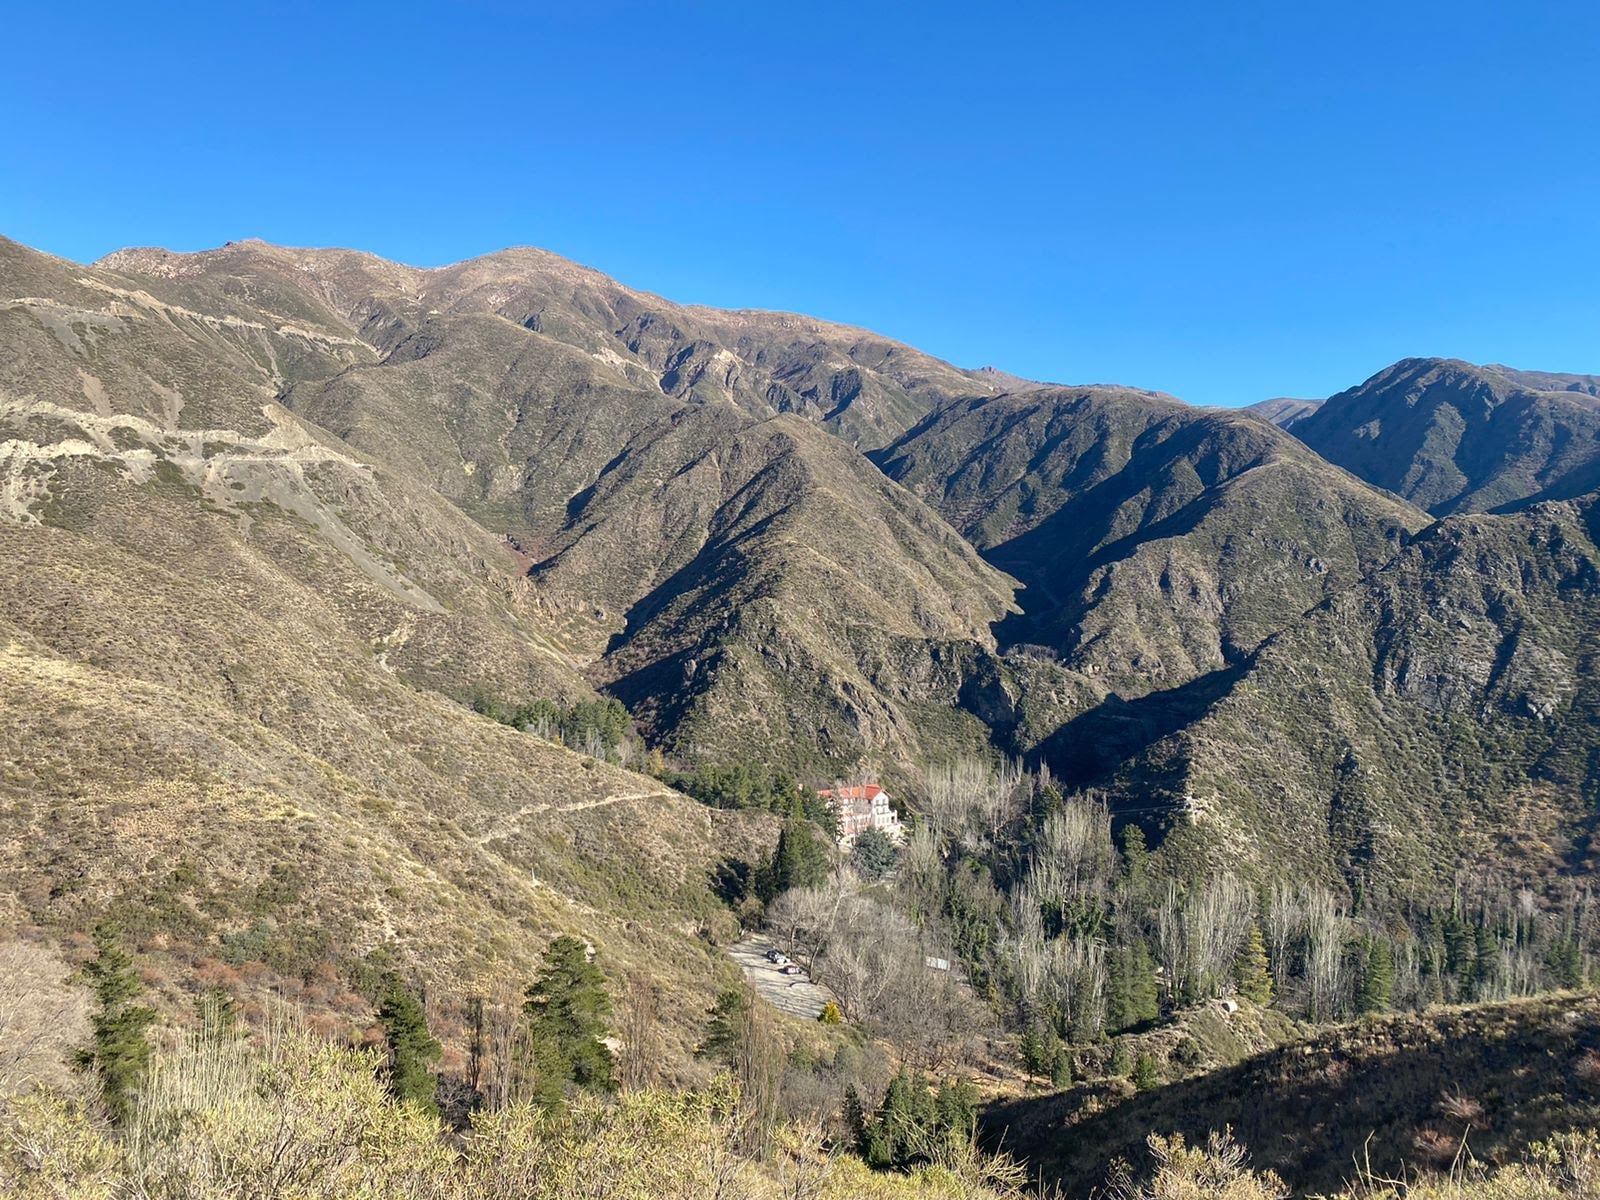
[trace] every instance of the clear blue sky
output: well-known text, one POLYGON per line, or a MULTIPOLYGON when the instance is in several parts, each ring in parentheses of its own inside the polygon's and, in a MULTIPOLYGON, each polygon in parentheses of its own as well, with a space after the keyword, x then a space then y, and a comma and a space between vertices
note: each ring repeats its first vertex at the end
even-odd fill
POLYGON ((1600 3, 1571 2, 1329 3, 739 3, 145 4, 7 3, 0 43, 0 233, 81 261, 129 243, 196 249, 251 235, 289 244, 346 245, 429 266, 513 244, 539 244, 676 300, 797 310, 872 327, 965 365, 995 364, 1032 378, 1118 382, 1165 389, 1198 403, 1241 403, 1277 394, 1328 395, 1403 355, 1439 354, 1553 370, 1600 371, 1600 3))

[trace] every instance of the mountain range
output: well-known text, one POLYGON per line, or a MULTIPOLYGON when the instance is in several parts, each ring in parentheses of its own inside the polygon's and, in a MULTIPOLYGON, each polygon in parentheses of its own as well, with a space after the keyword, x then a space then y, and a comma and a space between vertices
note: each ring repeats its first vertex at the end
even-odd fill
POLYGON ((1600 380, 1410 358, 1323 402, 1274 400, 1245 411, 1202 409, 1137 388, 1035 384, 993 369, 964 370, 872 333, 795 315, 679 306, 539 250, 515 249, 439 269, 408 268, 364 254, 240 242, 198 254, 126 249, 85 267, 0 240, 0 539, 13 572, 0 594, 0 684, 6 691, 3 854, 24 920, 79 929, 115 896, 142 904, 192 959, 219 936, 264 938, 286 971, 330 940, 361 954, 398 935, 435 969, 485 974, 522 960, 513 925, 571 926, 580 907, 624 960, 704 994, 714 974, 692 932, 712 909, 708 878, 723 855, 771 836, 767 817, 703 809, 656 780, 489 722, 470 703, 622 699, 647 744, 686 767, 756 761, 814 784, 864 771, 912 787, 923 767, 962 755, 1023 755, 1073 787, 1094 788, 1168 847, 1263 874, 1286 866, 1354 892, 1492 870, 1538 887, 1587 865, 1600 792, 1595 646, 1600 643, 1600 380), (499 930, 494 948, 465 963, 465 927, 499 930), (310 854, 321 875, 289 881, 310 854))

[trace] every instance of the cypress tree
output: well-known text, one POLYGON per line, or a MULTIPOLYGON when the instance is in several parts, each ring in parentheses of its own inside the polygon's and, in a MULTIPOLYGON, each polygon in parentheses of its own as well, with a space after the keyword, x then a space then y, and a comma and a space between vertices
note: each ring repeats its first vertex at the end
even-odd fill
POLYGON ((1393 961, 1388 939, 1382 936, 1374 936, 1369 939, 1361 981, 1356 1001, 1357 1011, 1364 1014, 1382 1012, 1390 1007, 1394 981, 1393 961))
POLYGON ((1262 933, 1258 924, 1251 922, 1246 941, 1235 963, 1235 978, 1239 993, 1254 1004, 1264 1007, 1270 1004, 1273 998, 1273 979, 1262 933))
POLYGON ((615 1090, 614 1057, 603 1041, 612 1009, 603 974, 589 959, 585 942, 567 935, 556 938, 547 949, 541 971, 525 993, 524 1015, 530 1037, 535 1101, 552 1108, 563 1104, 568 1086, 607 1092, 615 1090))
POLYGON ((1106 1009, 1106 1024, 1110 1032, 1120 1032, 1154 1020, 1159 1016, 1159 998, 1153 966, 1148 949, 1142 940, 1137 940, 1114 948, 1108 957, 1108 975, 1106 1009))
POLYGON ((726 989, 719 994, 710 1012, 705 1036, 697 1052, 698 1056, 731 1065, 738 1044, 740 1023, 749 1006, 753 1001, 752 994, 747 986, 726 989))
POLYGON ((388 1049, 390 1090, 400 1102, 417 1104, 432 1112, 437 1112, 435 1097, 438 1082, 432 1071, 442 1052, 441 1044, 431 1035, 422 1006, 397 975, 390 975, 386 982, 383 998, 378 1011, 378 1018, 384 1029, 388 1049))
POLYGON ((119 930, 110 922, 101 922, 93 932, 96 955, 84 966, 84 974, 98 1005, 91 1021, 93 1045, 77 1054, 79 1068, 93 1071, 99 1076, 104 1103, 113 1121, 121 1125, 131 1114, 135 1094, 147 1071, 151 1050, 145 1031, 156 1019, 156 1013, 148 1007, 132 1003, 143 991, 130 954, 122 947, 119 930))
POLYGON ((813 825, 808 821, 792 818, 784 824, 770 863, 758 879, 758 893, 765 902, 792 888, 814 886, 826 878, 830 864, 828 850, 821 842, 813 825))

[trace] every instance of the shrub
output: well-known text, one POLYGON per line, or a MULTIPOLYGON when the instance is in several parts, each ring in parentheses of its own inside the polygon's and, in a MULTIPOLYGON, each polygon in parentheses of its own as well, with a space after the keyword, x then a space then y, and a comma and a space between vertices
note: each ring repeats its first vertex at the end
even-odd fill
POLYGON ((1138 1056, 1133 1066, 1132 1079, 1136 1089, 1140 1092, 1154 1090, 1161 1082, 1158 1064, 1152 1055, 1145 1053, 1138 1056))

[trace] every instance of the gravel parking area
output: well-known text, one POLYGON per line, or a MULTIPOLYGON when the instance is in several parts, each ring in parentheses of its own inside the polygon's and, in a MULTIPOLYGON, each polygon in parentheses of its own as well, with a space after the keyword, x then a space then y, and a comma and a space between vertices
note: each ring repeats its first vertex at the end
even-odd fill
POLYGON ((765 954, 776 946, 770 939, 753 935, 729 947, 728 953, 741 968, 760 996, 784 1013, 804 1019, 815 1020, 832 996, 826 989, 812 982, 803 969, 801 974, 785 976, 777 966, 766 959, 765 954))

